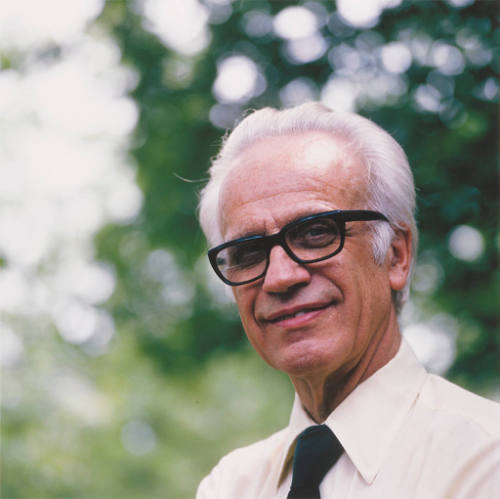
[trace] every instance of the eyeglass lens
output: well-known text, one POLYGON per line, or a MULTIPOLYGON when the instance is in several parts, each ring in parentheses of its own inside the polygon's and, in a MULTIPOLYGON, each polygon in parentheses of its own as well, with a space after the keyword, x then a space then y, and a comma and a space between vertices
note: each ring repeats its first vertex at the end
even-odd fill
MULTIPOLYGON (((339 227, 335 220, 330 217, 322 217, 300 223, 289 228, 284 235, 284 241, 290 252, 298 259, 307 262, 327 257, 335 253, 341 245, 341 235, 339 227)), ((239 283, 251 280, 263 275, 266 269, 268 254, 270 250, 268 238, 240 242, 221 250, 217 255, 216 260, 217 266, 226 279, 235 283, 239 283)))

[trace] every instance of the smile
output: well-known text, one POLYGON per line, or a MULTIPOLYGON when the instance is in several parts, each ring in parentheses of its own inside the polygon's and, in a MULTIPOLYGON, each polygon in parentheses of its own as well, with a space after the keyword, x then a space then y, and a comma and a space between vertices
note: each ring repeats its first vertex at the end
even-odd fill
POLYGON ((300 326, 320 315, 324 310, 332 305, 332 303, 328 303, 320 306, 296 307, 289 311, 278 312, 267 319, 267 322, 285 327, 289 327, 300 326))

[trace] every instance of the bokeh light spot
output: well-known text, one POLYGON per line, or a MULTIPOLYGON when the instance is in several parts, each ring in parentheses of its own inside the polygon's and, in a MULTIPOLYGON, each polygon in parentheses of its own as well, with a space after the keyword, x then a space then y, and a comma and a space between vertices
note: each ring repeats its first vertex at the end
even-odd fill
POLYGON ((241 117, 241 109, 239 105, 229 104, 221 104, 219 103, 212 106, 209 112, 209 118, 212 124, 218 128, 222 129, 226 129, 233 128, 238 119, 241 117))
POLYGON ((0 322, 0 367, 11 368, 17 365, 21 361, 24 356, 25 351, 22 339, 8 326, 0 322))
POLYGON ((493 100, 498 96, 499 90, 499 84, 496 78, 494 77, 490 77, 485 81, 483 86, 482 89, 482 95, 488 100, 493 100))
POLYGON ((317 89, 313 81, 308 78, 298 78, 291 81, 280 90, 280 99, 283 105, 287 107, 298 105, 302 103, 314 100, 316 97, 317 89))
POLYGON ((429 371, 438 374, 444 374, 452 364, 454 360, 456 352, 456 338, 458 331, 458 322, 452 317, 445 314, 438 314, 427 321, 411 324, 404 328, 403 333, 407 340, 419 359, 429 371))
POLYGON ((61 370, 45 380, 46 389, 49 395, 65 410, 79 419, 85 424, 93 426, 105 424, 110 421, 110 410, 109 403, 105 396, 98 392, 90 381, 85 376, 72 372, 61 370))
POLYGON ((431 51, 431 64, 444 74, 449 75, 456 75, 461 73, 465 66, 465 59, 460 50, 456 47, 439 40, 432 44, 431 51))
POLYGON ((398 6, 402 0, 337 0, 337 5, 338 11, 342 19, 353 26, 358 27, 367 28, 375 26, 379 22, 379 17, 385 8, 389 8, 398 6))
POLYGON ((126 450, 132 454, 138 456, 142 456, 152 451, 156 445, 156 434, 150 425, 144 421, 136 420, 132 420, 123 427, 121 433, 121 437, 122 443, 126 450))
POLYGON ((6 269, 0 270, 0 311, 11 312, 25 311, 28 306, 28 302, 27 298, 29 293, 29 288, 27 280, 23 272, 15 268, 8 268, 6 269))
POLYGON ((395 73, 403 73, 409 69, 412 61, 412 56, 410 51, 406 46, 406 45, 400 42, 393 42, 382 47, 381 52, 382 64, 386 70, 395 73))
POLYGON ((419 85, 416 90, 414 95, 415 101, 418 107, 425 111, 436 113, 442 110, 443 106, 441 102, 441 95, 437 89, 434 86, 426 84, 428 85, 419 85))
POLYGON ((204 50, 208 45, 210 39, 207 24, 209 13, 207 8, 196 0, 142 0, 142 7, 145 28, 157 35, 164 44, 180 53, 192 56, 204 50))
POLYGON ((288 59, 294 64, 305 64, 316 60, 323 56, 328 47, 327 42, 321 34, 316 33, 308 37, 297 39, 293 39, 287 42, 285 46, 285 53, 288 59))
POLYGON ((249 11, 244 15, 242 20, 243 28, 247 35, 251 37, 262 37, 270 33, 272 29, 273 25, 273 18, 265 12, 256 10, 254 11, 249 11))
POLYGON ((454 7, 458 8, 462 8, 472 4, 476 0, 447 0, 448 3, 454 7))
POLYGON ((356 87, 354 82, 346 78, 338 77, 333 77, 325 84, 321 92, 321 101, 336 111, 344 111, 351 112, 356 110, 356 87))
POLYGON ((114 325, 112 320, 106 311, 99 309, 73 298, 65 298, 59 300, 55 305, 52 312, 53 319, 62 338, 69 343, 78 344, 83 344, 98 337, 98 343, 101 343, 103 347, 107 345, 114 332, 114 325))
POLYGON ((444 277, 444 272, 442 267, 436 258, 423 258, 422 261, 417 264, 412 282, 412 287, 415 291, 426 294, 430 294, 434 293, 442 282, 444 277))
POLYGON ((449 238, 448 246, 451 254, 456 258, 466 261, 474 261, 480 258, 484 251, 484 240, 482 234, 474 227, 467 225, 462 225, 453 229, 453 230, 449 238))
POLYGON ((43 2, 30 0, 2 0, 0 11, 0 46, 8 49, 13 48, 27 50, 34 47, 53 42, 60 43, 69 43, 78 38, 88 22, 99 14, 104 5, 104 0, 44 0, 43 2))
POLYGON ((276 34, 282 38, 287 39, 298 39, 312 36, 318 30, 318 24, 316 16, 309 10, 300 6, 295 6, 291 7, 287 7, 280 11, 275 17, 273 23, 273 27, 276 34))
POLYGON ((216 98, 221 102, 245 102, 264 90, 264 88, 259 88, 259 71, 255 62, 248 57, 243 55, 236 55, 225 58, 218 63, 218 70, 216 79, 213 85, 213 92, 216 98))
POLYGON ((72 258, 60 263, 56 270, 53 280, 55 290, 63 295, 73 295, 78 298, 89 304, 97 304, 104 303, 111 295, 115 286, 115 279, 114 274, 109 266, 95 262, 86 261, 82 259, 72 258))

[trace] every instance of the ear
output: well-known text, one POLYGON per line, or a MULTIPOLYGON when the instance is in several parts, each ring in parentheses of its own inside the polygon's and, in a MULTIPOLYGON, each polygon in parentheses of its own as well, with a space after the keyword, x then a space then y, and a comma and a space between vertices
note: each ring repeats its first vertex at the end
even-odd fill
POLYGON ((410 230, 406 225, 401 229, 395 229, 395 234, 393 238, 388 252, 387 259, 389 280, 392 291, 398 291, 403 289, 409 277, 410 267, 412 255, 412 235, 410 230))

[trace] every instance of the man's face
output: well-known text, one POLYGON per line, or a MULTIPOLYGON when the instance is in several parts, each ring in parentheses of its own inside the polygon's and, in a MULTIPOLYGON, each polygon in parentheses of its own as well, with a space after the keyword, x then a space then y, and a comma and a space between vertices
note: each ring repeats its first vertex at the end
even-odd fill
MULTIPOLYGON (((279 245, 271 249, 269 266, 265 277, 255 282, 233 288, 243 325, 249 340, 260 355, 272 366, 292 376, 324 375, 335 372, 341 375, 348 372, 361 361, 380 339, 392 312, 389 262, 379 265, 374 262, 371 245, 370 222, 351 222, 346 224, 346 238, 343 250, 332 258, 312 264, 301 265, 291 260, 279 245)), ((225 241, 248 235, 269 235, 277 232, 286 224, 303 216, 336 209, 366 209, 366 171, 358 156, 340 141, 323 132, 309 132, 298 136, 286 136, 266 138, 245 149, 238 158, 222 189, 220 204, 222 234, 225 241)))

